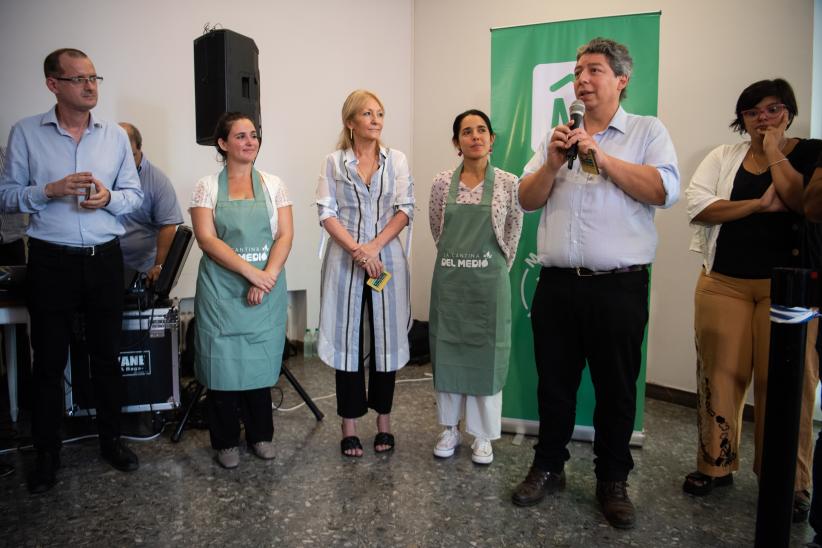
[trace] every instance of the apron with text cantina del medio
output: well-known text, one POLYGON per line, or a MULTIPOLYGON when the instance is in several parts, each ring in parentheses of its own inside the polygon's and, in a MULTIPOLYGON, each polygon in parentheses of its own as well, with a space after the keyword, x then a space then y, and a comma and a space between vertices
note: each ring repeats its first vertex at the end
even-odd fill
MULTIPOLYGON (((281 273, 274 288, 263 299, 261 304, 252 306, 246 302, 250 284, 244 277, 219 265, 204 253, 199 266, 195 304, 196 331, 195 336, 196 360, 196 377, 209 389, 231 391, 248 390, 276 385, 280 370, 286 330, 287 298, 285 270, 281 273)), ((227 172, 224 168, 219 176, 217 201, 215 205, 214 222, 217 236, 239 255, 257 268, 264 269, 273 244, 267 203, 258 172, 253 169, 252 176, 254 198, 247 200, 229 200, 227 172)))
POLYGON ((430 342, 436 391, 476 395, 493 395, 503 388, 507 375, 510 349, 511 302, 509 277, 505 258, 497 241, 492 225, 492 202, 494 186, 494 170, 489 161, 486 172, 480 205, 456 204, 462 164, 454 171, 446 203, 443 227, 437 246, 438 252, 433 276, 430 309, 430 342))

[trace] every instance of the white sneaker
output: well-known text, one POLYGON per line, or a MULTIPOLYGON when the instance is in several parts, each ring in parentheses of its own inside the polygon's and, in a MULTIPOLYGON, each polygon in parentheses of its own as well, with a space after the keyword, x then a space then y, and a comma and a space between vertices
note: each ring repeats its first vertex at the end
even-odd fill
POLYGON ((490 464, 493 460, 493 450, 490 440, 483 438, 476 438, 472 445, 472 462, 479 464, 490 464))
POLYGON ((458 427, 452 428, 448 427, 439 436, 433 452, 436 457, 443 458, 447 458, 453 456, 455 449, 459 446, 461 437, 458 427))

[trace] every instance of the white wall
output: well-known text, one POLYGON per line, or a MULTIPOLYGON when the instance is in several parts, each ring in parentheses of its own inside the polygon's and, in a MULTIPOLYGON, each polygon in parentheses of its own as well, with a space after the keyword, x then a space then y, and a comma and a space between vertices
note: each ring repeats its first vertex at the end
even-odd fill
MULTIPOLYGON (((46 54, 60 47, 75 47, 87 52, 104 78, 96 114, 111 120, 129 120, 139 127, 144 137, 144 151, 174 182, 180 202, 186 210, 196 179, 218 170, 215 150, 195 144, 193 73, 193 42, 208 21, 253 38, 260 51, 262 121, 264 137, 257 167, 278 175, 287 183, 294 206, 296 240, 287 265, 289 289, 308 289, 308 324, 317 325, 320 262, 316 257, 319 230, 312 196, 323 157, 333 149, 341 126, 339 109, 349 91, 361 87, 372 89, 383 99, 387 112, 384 141, 411 154, 411 89, 412 0, 315 0, 308 2, 249 0, 243 3, 210 0, 121 2, 110 0, 76 0, 20 1, 4 0, 0 5, 0 79, 0 144, 5 144, 10 126, 19 118, 47 110, 55 102, 43 83, 42 62, 46 54)), ((192 296, 200 252, 195 246, 176 292, 178 296, 192 296)))
MULTIPOLYGON (((801 112, 790 131, 791 135, 808 137, 811 89, 812 0, 793 0, 778 5, 766 0, 693 0, 689 2, 636 0, 589 0, 583 9, 573 2, 472 0, 416 0, 414 7, 414 172, 420 214, 415 235, 413 273, 414 317, 427 318, 431 271, 436 252, 427 225, 427 202, 433 175, 456 164, 450 141, 450 126, 456 114, 468 108, 490 109, 490 28, 522 24, 635 13, 662 11, 660 45, 659 116, 669 129, 678 152, 684 189, 700 160, 714 146, 739 139, 728 128, 738 94, 749 83, 763 78, 784 77, 794 85, 801 112)), ((653 272, 648 357, 648 381, 690 391, 695 391, 695 357, 692 332, 693 291, 700 263, 698 256, 687 251, 690 235, 683 201, 670 210, 660 211, 656 216, 660 243, 653 272)))

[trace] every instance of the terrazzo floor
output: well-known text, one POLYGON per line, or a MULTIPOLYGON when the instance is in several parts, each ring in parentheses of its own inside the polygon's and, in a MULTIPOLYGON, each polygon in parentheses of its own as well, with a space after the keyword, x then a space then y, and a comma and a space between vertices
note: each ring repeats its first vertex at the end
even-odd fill
MULTIPOLYGON (((360 422, 360 434, 366 449, 363 459, 344 458, 339 451, 340 427, 333 398, 319 398, 333 392, 334 372, 314 360, 290 359, 290 369, 327 416, 319 423, 306 407, 274 413, 277 459, 264 463, 243 450, 239 469, 224 471, 213 460, 206 430, 187 429, 178 444, 170 442, 171 424, 156 440, 130 443, 140 457, 141 468, 133 474, 118 473, 99 459, 95 439, 65 445, 56 487, 45 495, 33 496, 26 491, 24 470, 33 457, 31 450, 13 450, 26 438, 6 436, 0 462, 15 465, 15 472, 0 480, 0 546, 341 546, 360 547, 385 546, 546 546, 569 547, 632 546, 728 547, 753 545, 757 494, 755 477, 752 472, 752 424, 746 422, 742 452, 743 468, 732 487, 700 500, 681 493, 681 478, 693 468, 695 428, 694 410, 655 400, 646 401, 646 444, 634 452, 636 467, 630 478, 630 493, 639 513, 635 530, 618 531, 607 525, 595 502, 591 444, 572 442, 567 489, 532 508, 517 508, 510 503, 511 489, 525 476, 532 458, 532 437, 517 446, 510 434, 495 442, 495 461, 485 468, 470 461, 470 436, 465 436, 455 458, 436 460, 431 452, 439 430, 429 366, 409 366, 399 373, 396 393, 392 425, 398 441, 394 454, 376 456, 370 445, 376 430, 373 412, 360 422)), ((813 535, 807 523, 792 526, 792 546, 803 546, 813 535)), ((302 401, 283 376, 283 408, 295 407, 302 401)), ((93 431, 93 425, 69 418, 67 431, 93 431)), ((133 430, 150 430, 150 419, 130 415, 133 430)))

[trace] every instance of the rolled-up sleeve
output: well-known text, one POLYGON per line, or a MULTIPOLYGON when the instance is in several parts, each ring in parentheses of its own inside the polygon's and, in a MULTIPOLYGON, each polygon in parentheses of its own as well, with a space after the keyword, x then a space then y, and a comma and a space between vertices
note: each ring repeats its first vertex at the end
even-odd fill
POLYGON ((451 182, 447 172, 441 172, 435 178, 432 184, 429 202, 429 223, 432 236, 435 243, 438 243, 442 230, 444 213, 446 202, 446 190, 451 182))
POLYGON ((685 192, 687 200, 687 212, 690 223, 697 226, 703 224, 694 221, 695 217, 711 204, 721 199, 718 195, 718 187, 722 162, 722 155, 723 147, 719 146, 710 152, 697 168, 685 192))
MULTIPOLYGON (((175 191, 169 179, 161 173, 155 171, 156 182, 153 197, 144 196, 145 200, 151 199, 151 218, 154 223, 161 226, 178 225, 184 222, 181 208, 175 191)), ((146 190, 145 187, 143 190, 145 195, 146 190)))
POLYGON ((520 180, 514 176, 510 189, 510 196, 505 224, 505 241, 507 245, 506 254, 506 259, 509 271, 510 270, 517 252, 522 230, 524 215, 523 211, 519 204, 518 193, 520 180))
POLYGON ((665 202, 659 207, 664 209, 672 206, 678 201, 680 194, 680 176, 676 153, 670 135, 661 121, 655 118, 649 132, 644 164, 656 168, 660 174, 666 195, 665 202))
POLYGON ((395 179, 395 195, 394 204, 395 210, 404 212, 408 217, 410 224, 414 216, 414 208, 415 200, 413 192, 413 180, 411 176, 407 160, 404 154, 394 151, 393 155, 395 179))
POLYGON ((325 219, 332 217, 338 217, 338 209, 336 197, 336 192, 334 170, 335 170, 334 155, 330 153, 323 163, 319 177, 315 193, 315 202, 318 208, 319 223, 322 224, 325 219))
POLYGON ((534 173, 546 162, 548 147, 553 130, 547 134, 538 147, 531 158, 523 169, 522 178, 523 178, 534 173))
POLYGON ((116 216, 125 214, 136 210, 142 203, 144 196, 134 161, 129 142, 124 130, 119 127, 117 152, 120 158, 120 164, 117 176, 110 190, 111 196, 110 202, 103 209, 116 216))
POLYGON ((44 186, 31 184, 31 175, 29 171, 29 152, 24 133, 16 124, 10 131, 4 169, 0 175, 0 212, 5 213, 35 213, 45 208, 49 201, 45 194, 44 186))
POLYGON ((519 200, 518 190, 521 179, 534 173, 539 170, 541 166, 545 163, 548 153, 548 148, 553 131, 553 128, 545 137, 539 145, 537 149, 524 167, 521 177, 517 184, 516 207, 523 213, 529 213, 536 210, 531 210, 524 208, 519 200))

